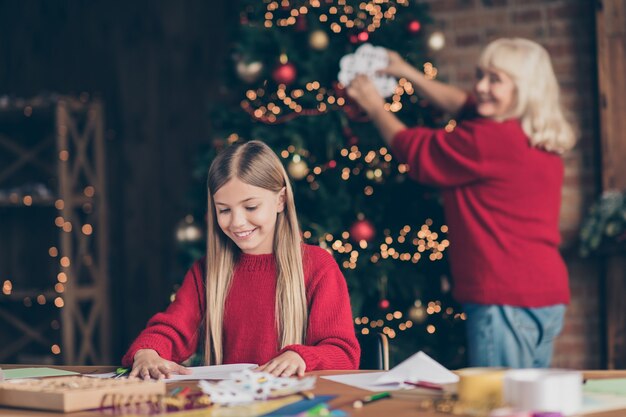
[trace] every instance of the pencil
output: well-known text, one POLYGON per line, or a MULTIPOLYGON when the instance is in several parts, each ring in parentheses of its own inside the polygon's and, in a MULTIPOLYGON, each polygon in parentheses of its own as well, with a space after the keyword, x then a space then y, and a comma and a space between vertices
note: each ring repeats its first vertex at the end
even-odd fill
POLYGON ((441 385, 425 381, 418 381, 414 382, 408 381, 404 381, 405 384, 411 385, 417 387, 433 390, 439 391, 443 391, 443 387, 441 385))
POLYGON ((360 408, 367 404, 386 398, 390 397, 390 393, 388 392, 383 392, 375 394, 368 396, 367 396, 359 400, 354 401, 353 406, 353 408, 360 408))

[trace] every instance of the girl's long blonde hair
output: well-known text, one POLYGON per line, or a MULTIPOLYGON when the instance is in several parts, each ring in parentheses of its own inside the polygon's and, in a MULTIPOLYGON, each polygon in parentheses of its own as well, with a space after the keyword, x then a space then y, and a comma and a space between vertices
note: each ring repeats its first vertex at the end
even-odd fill
POLYGON ((281 348, 291 344, 303 344, 305 339, 308 311, 305 289, 300 231, 295 208, 293 193, 286 171, 276 154, 265 143, 258 141, 251 141, 244 144, 232 145, 221 152, 212 163, 208 175, 208 228, 206 270, 206 292, 205 363, 210 364, 221 364, 224 356, 222 338, 224 308, 238 256, 241 252, 231 239, 224 234, 218 224, 213 196, 223 186, 234 177, 245 183, 278 193, 285 187, 285 199, 284 210, 277 215, 273 246, 276 262, 277 279, 275 313, 277 328, 279 332, 279 343, 281 348))
POLYGON ((541 148, 552 152, 561 153, 572 148, 575 143, 575 136, 572 128, 565 118, 561 107, 559 95, 559 87, 548 52, 540 45, 530 40, 519 38, 501 38, 490 43, 482 53, 478 63, 481 68, 495 68, 508 74, 513 80, 516 86, 517 99, 515 107, 507 116, 518 118, 524 131, 530 139, 531 146, 541 148))

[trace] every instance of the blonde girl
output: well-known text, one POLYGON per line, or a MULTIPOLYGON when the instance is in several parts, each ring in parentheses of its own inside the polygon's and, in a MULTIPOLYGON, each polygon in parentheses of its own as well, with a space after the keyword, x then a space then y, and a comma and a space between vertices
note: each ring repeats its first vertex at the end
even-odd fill
POLYGON ((200 334, 204 334, 205 360, 207 364, 252 363, 261 364, 258 369, 282 376, 303 375, 305 371, 325 369, 358 369, 360 350, 353 328, 350 304, 345 280, 332 256, 321 248, 302 244, 292 190, 287 174, 279 159, 267 145, 259 141, 251 141, 241 145, 233 145, 221 152, 212 163, 208 175, 208 233, 206 258, 195 263, 188 272, 174 300, 167 310, 154 316, 123 358, 123 365, 132 365, 131 376, 158 378, 167 377, 172 373, 188 373, 187 369, 178 364, 195 352, 200 334))
POLYGON ((575 141, 572 129, 564 117, 559 101, 559 88, 548 54, 544 48, 530 40, 515 38, 494 40, 484 50, 478 62, 476 80, 472 95, 455 87, 428 78, 401 58, 396 52, 389 51, 389 64, 384 72, 410 81, 418 94, 455 117, 458 125, 451 131, 418 127, 409 128, 383 107, 384 102, 369 79, 359 75, 348 88, 348 93, 367 113, 399 161, 410 164, 410 176, 418 181, 441 188, 451 243, 450 260, 454 283, 453 294, 466 311, 469 363, 473 366, 544 367, 550 364, 553 341, 562 328, 565 305, 569 302, 568 273, 559 251, 560 238, 558 225, 563 169, 560 154, 572 148, 575 141))

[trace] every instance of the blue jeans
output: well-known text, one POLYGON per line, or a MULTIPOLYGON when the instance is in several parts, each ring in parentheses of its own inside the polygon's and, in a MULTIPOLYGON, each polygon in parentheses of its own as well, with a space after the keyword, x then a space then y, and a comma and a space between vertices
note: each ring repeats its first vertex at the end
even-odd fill
POLYGON ((565 306, 561 304, 552 306, 537 308, 530 308, 494 305, 468 304, 463 305, 467 317, 466 326, 468 345, 469 365, 479 367, 543 368, 549 367, 551 362, 553 346, 553 341, 562 329, 565 310, 565 306))

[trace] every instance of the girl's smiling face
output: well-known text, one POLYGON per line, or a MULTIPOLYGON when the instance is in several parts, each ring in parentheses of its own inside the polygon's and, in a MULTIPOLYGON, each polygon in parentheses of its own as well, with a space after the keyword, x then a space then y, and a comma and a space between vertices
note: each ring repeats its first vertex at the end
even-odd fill
POLYGON ((274 233, 278 214, 284 210, 284 203, 285 189, 283 188, 280 192, 276 192, 247 184, 234 177, 221 187, 213 196, 215 204, 217 221, 222 231, 246 254, 268 254, 273 252, 274 242, 274 233))

